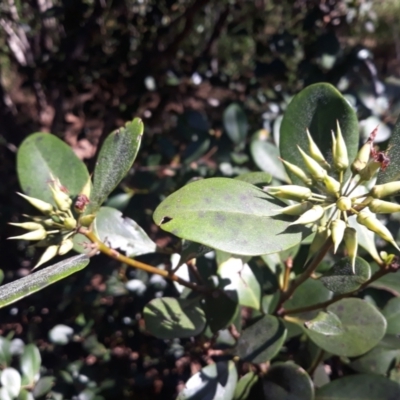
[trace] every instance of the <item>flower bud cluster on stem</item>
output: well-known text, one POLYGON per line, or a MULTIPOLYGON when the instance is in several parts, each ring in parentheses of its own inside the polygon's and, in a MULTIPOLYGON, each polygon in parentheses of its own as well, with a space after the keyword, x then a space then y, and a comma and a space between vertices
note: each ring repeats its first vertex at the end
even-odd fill
POLYGON ((357 231, 349 225, 349 218, 356 215, 356 222, 379 236, 400 251, 399 247, 388 229, 374 214, 378 213, 391 213, 400 211, 400 205, 383 199, 400 192, 400 181, 392 182, 374 186, 372 190, 362 195, 352 195, 353 191, 362 183, 366 183, 377 176, 378 170, 384 170, 390 161, 386 153, 377 151, 373 144, 377 129, 372 132, 369 138, 359 151, 354 160, 350 162, 346 145, 339 123, 337 122, 336 133, 332 132, 332 166, 328 162, 307 129, 308 147, 308 152, 297 146, 304 163, 305 170, 285 160, 281 160, 288 171, 302 181, 305 186, 293 185, 288 185, 273 187, 268 186, 263 188, 267 193, 280 199, 298 202, 281 209, 282 214, 299 217, 291 225, 312 225, 316 232, 314 239, 310 246, 307 262, 313 257, 328 239, 332 241, 334 254, 337 250, 342 242, 350 259, 354 274, 355 263, 358 247, 357 231), (351 177, 347 182, 344 178, 347 169, 351 170, 351 177))

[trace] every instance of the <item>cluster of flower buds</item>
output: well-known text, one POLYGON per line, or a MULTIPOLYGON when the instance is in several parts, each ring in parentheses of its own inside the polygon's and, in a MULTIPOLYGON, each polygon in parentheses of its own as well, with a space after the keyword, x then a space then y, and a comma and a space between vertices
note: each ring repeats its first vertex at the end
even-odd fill
POLYGON ((281 159, 287 170, 303 182, 305 186, 289 185, 274 187, 268 186, 263 188, 267 193, 278 198, 297 202, 281 209, 280 213, 298 217, 291 225, 301 224, 306 225, 312 224, 316 226, 316 233, 309 252, 308 260, 316 253, 327 239, 332 238, 334 253, 343 241, 347 252, 352 261, 353 273, 358 248, 357 231, 349 225, 348 218, 356 214, 356 222, 365 227, 393 245, 396 249, 400 249, 390 232, 382 222, 375 217, 374 213, 391 213, 400 211, 400 205, 382 199, 400 192, 400 181, 392 182, 374 186, 372 190, 362 195, 351 195, 360 184, 368 181, 375 177, 379 169, 384 170, 388 165, 390 160, 385 152, 380 152, 375 149, 373 143, 377 132, 377 128, 372 132, 369 138, 359 151, 354 161, 350 164, 346 145, 338 122, 336 134, 332 131, 332 166, 328 163, 307 129, 308 147, 308 153, 297 146, 307 170, 281 159), (344 176, 349 166, 352 173, 351 178, 346 182, 344 176))
POLYGON ((63 255, 69 252, 73 247, 73 237, 77 232, 78 226, 88 226, 94 221, 94 215, 83 215, 90 196, 91 182, 90 178, 75 201, 71 199, 66 188, 62 186, 58 178, 51 177, 49 184, 55 206, 42 200, 19 193, 18 194, 44 215, 36 216, 23 215, 31 220, 30 222, 14 223, 9 224, 29 231, 27 233, 7 239, 19 239, 37 242, 34 246, 47 248, 40 258, 34 269, 45 263, 57 255, 63 255))

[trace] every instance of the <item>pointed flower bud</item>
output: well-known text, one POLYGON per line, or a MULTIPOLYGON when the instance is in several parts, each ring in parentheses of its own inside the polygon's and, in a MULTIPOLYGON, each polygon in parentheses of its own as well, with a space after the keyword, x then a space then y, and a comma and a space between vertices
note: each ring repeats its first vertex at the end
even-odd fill
POLYGON ((326 169, 329 169, 330 167, 320 150, 316 143, 314 141, 308 129, 306 130, 309 144, 309 152, 312 158, 316 161, 322 166, 326 169))
POLYGON ((75 229, 77 225, 77 221, 74 219, 76 218, 68 217, 64 219, 63 224, 66 229, 70 230, 75 229))
POLYGON ((47 248, 40 258, 38 262, 34 267, 33 270, 37 269, 38 267, 47 262, 56 256, 58 252, 59 246, 57 245, 52 245, 47 248))
POLYGON ((337 195, 340 191, 341 184, 334 178, 332 176, 326 175, 323 180, 324 185, 328 193, 335 195, 337 195))
POLYGON ((70 198, 68 194, 61 190, 56 186, 52 185, 54 186, 50 186, 50 188, 52 192, 53 198, 55 202, 58 209, 62 211, 66 211, 70 210, 72 204, 72 200, 70 198))
POLYGON ((310 246, 306 262, 306 264, 316 252, 319 251, 322 246, 331 235, 331 230, 329 229, 325 226, 319 226, 318 229, 310 246))
POLYGON ((71 250, 72 250, 73 246, 73 240, 71 239, 67 239, 63 241, 59 247, 58 251, 58 255, 63 255, 67 253, 71 250))
POLYGON ((360 173, 359 172, 363 169, 364 169, 368 162, 370 158, 371 151, 372 145, 370 141, 367 141, 361 148, 358 153, 355 159, 351 165, 351 169, 354 174, 360 173))
POLYGON ((292 205, 285 207, 279 211, 281 214, 290 215, 294 216, 301 215, 305 212, 311 209, 313 205, 311 202, 306 201, 298 204, 292 205))
POLYGON ((350 227, 346 227, 344 234, 344 239, 345 245, 348 255, 351 260, 352 271, 354 275, 355 273, 355 260, 357 255, 358 249, 358 243, 357 232, 354 228, 350 227))
POLYGON ((54 207, 50 204, 39 199, 24 195, 25 194, 19 193, 17 191, 17 194, 24 198, 26 200, 33 206, 43 213, 44 214, 48 214, 52 212, 54 207))
POLYGON ((287 170, 291 172, 297 177, 301 180, 307 185, 312 185, 312 179, 299 167, 282 159, 280 159, 285 166, 287 170))
POLYGON ((22 223, 10 223, 8 224, 14 226, 18 227, 31 231, 43 229, 43 226, 40 224, 36 222, 26 222, 22 223))
POLYGON ((349 162, 348 157, 347 148, 346 144, 342 135, 341 129, 338 120, 337 123, 337 131, 335 143, 335 148, 333 160, 334 166, 336 170, 340 171, 344 171, 348 168, 349 162))
POLYGON ((374 213, 390 213, 399 212, 400 210, 400 204, 398 204, 390 202, 377 199, 373 199, 368 205, 369 209, 374 213))
POLYGON ((376 198, 380 199, 385 197, 394 195, 395 194, 400 191, 400 181, 393 181, 395 182, 390 182, 383 184, 374 186, 370 193, 370 195, 376 198))
POLYGON ((361 210, 357 217, 357 222, 365 226, 370 230, 377 234, 383 239, 390 243, 400 251, 400 249, 394 239, 389 230, 379 220, 369 213, 361 210))
POLYGON ((314 205, 311 209, 307 211, 303 214, 295 221, 288 225, 293 225, 300 224, 304 225, 308 224, 313 223, 319 220, 323 217, 325 211, 323 207, 319 205, 314 205))
POLYGON ((331 228, 332 234, 332 240, 334 244, 334 253, 336 253, 338 247, 342 241, 346 227, 346 223, 342 220, 339 219, 332 221, 330 228, 331 228))
POLYGON ((334 132, 333 133, 333 129, 331 132, 332 142, 332 155, 333 161, 336 157, 337 149, 337 143, 334 132))
POLYGON ((342 197, 339 198, 336 203, 337 208, 341 211, 349 211, 352 207, 352 203, 351 198, 342 196, 342 197))
POLYGON ((326 170, 316 161, 311 157, 306 154, 299 146, 297 146, 302 156, 308 170, 313 178, 317 181, 322 181, 327 174, 326 170))
POLYGON ((38 241, 44 239, 47 235, 47 234, 46 230, 42 227, 41 228, 18 236, 12 237, 7 238, 10 239, 17 239, 31 241, 38 241))
POLYGON ((88 214, 90 215, 85 215, 80 218, 79 221, 80 225, 82 225, 84 227, 88 227, 92 224, 96 217, 96 215, 94 214, 88 214))
POLYGON ((367 181, 373 178, 377 172, 381 167, 381 163, 376 161, 372 159, 367 164, 359 173, 361 180, 367 181))
POLYGON ((308 188, 302 186, 292 185, 286 185, 282 186, 275 187, 267 186, 263 188, 268 194, 275 196, 279 198, 286 199, 301 201, 306 200, 311 197, 312 191, 308 188))

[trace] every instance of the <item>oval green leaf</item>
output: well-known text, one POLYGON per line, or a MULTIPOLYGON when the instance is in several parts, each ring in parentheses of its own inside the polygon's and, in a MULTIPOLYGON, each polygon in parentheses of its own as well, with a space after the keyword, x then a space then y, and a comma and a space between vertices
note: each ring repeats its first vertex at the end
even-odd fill
POLYGON ((90 203, 87 208, 86 214, 95 213, 128 172, 132 165, 137 155, 139 149, 144 128, 141 119, 135 118, 133 121, 126 123, 124 127, 118 129, 113 132, 107 137, 102 146, 98 156, 94 173, 93 185, 90 199, 90 203))
POLYGON ((238 376, 235 364, 233 361, 219 361, 214 364, 208 365, 195 374, 186 382, 185 387, 182 392, 178 395, 177 400, 231 400, 234 394, 238 376))
POLYGON ((262 274, 255 265, 251 267, 240 258, 231 257, 220 265, 218 266, 218 274, 220 278, 220 285, 223 289, 225 294, 233 301, 238 303, 238 304, 256 309, 260 309, 260 305, 262 289, 262 274))
POLYGON ((27 137, 20 146, 17 153, 17 168, 18 178, 23 192, 27 195, 40 199, 49 203, 54 204, 54 202, 49 185, 52 176, 59 179, 61 183, 68 191, 71 196, 75 196, 79 194, 89 177, 87 169, 83 162, 79 159, 68 145, 54 135, 46 133, 36 133, 27 137))
POLYGON ((238 341, 234 353, 244 361, 255 363, 263 363, 272 359, 279 351, 282 347, 286 338, 286 328, 281 320, 271 315, 265 315, 258 320, 243 331, 238 341))
POLYGON ((355 272, 353 275, 351 260, 349 257, 345 257, 334 264, 334 266, 321 277, 320 280, 327 289, 337 294, 342 294, 351 292, 356 290, 371 277, 371 269, 369 263, 360 257, 356 257, 355 264, 355 272))
POLYGON ((305 370, 297 365, 289 362, 287 363, 277 363, 273 364, 266 375, 263 379, 264 400, 314 400, 314 389, 311 379, 305 370))
POLYGON ((341 321, 339 319, 334 313, 328 312, 320 311, 316 317, 313 320, 305 322, 305 325, 309 330, 326 335, 339 335, 344 332, 341 321))
POLYGON ((65 278, 70 275, 85 268, 89 262, 89 258, 85 255, 79 255, 70 258, 26 276, 13 282, 0 286, 0 308, 13 303, 52 284, 53 283, 65 278))
POLYGON ((396 360, 400 355, 400 350, 387 349, 378 345, 373 349, 369 352, 350 363, 350 367, 356 371, 362 373, 371 373, 386 376, 390 369, 392 367, 396 364, 396 360))
POLYGON ((327 308, 327 311, 336 315, 339 319, 342 325, 344 332, 338 335, 328 335, 307 329, 306 332, 311 339, 324 350, 333 354, 341 356, 353 357, 361 355, 375 347, 384 336, 386 328, 386 321, 382 314, 372 305, 360 299, 354 298, 346 298, 338 301, 327 308))
POLYGON ((204 329, 206 325, 206 321, 204 312, 199 305, 198 299, 179 299, 165 297, 154 299, 147 304, 144 309, 144 317, 146 328, 151 334, 158 338, 163 339, 185 338, 195 336, 201 333, 204 329))
POLYGON ((229 137, 235 144, 239 144, 243 143, 247 135, 248 128, 248 124, 246 115, 242 108, 236 103, 231 103, 225 110, 223 116, 223 122, 226 132, 229 137))
MULTIPOLYGON (((306 152, 308 152, 308 142, 306 130, 308 128, 315 142, 329 163, 332 161, 332 145, 331 130, 336 131, 336 122, 338 119, 347 148, 349 160, 353 160, 357 153, 359 141, 359 131, 357 117, 355 112, 344 97, 332 85, 325 83, 317 83, 307 87, 295 96, 288 106, 284 115, 280 130, 280 151, 283 159, 296 165, 306 170, 306 166, 300 153, 297 148, 297 144, 306 152)), ((302 181, 289 171, 288 173, 293 183, 303 185, 302 181)))
POLYGON ((261 170, 271 174, 274 178, 278 179, 287 183, 290 182, 283 163, 279 159, 280 153, 278 148, 273 144, 267 141, 262 139, 263 134, 261 130, 261 134, 255 134, 253 139, 250 145, 250 149, 252 157, 255 163, 261 170))
POLYGON ((134 221, 127 217, 123 217, 122 213, 114 208, 106 207, 101 207, 96 216, 94 224, 94 229, 97 235, 101 240, 106 241, 109 246, 114 249, 119 249, 125 252, 128 257, 132 257, 155 252, 156 248, 156 244, 151 240, 143 229, 134 221))
POLYGON ((158 206, 153 215, 154 221, 163 229, 179 237, 197 242, 232 254, 249 255, 269 254, 289 248, 302 241, 311 232, 306 227, 297 225, 289 227, 294 218, 278 214, 283 204, 273 199, 260 189, 248 183, 233 179, 223 178, 210 178, 189 183, 171 195, 158 206))
POLYGON ((389 300, 382 311, 382 313, 385 317, 387 321, 387 325, 386 334, 400 335, 400 298, 395 297, 389 300))
POLYGON ((250 373, 245 374, 238 382, 235 389, 234 395, 232 400, 248 400, 249 398, 250 393, 253 387, 258 381, 259 377, 253 372, 248 372, 250 373))
POLYGON ((23 355, 22 353, 20 360, 20 364, 21 370, 23 374, 22 379, 23 385, 33 385, 35 377, 39 373, 40 369, 41 361, 41 356, 38 348, 33 344, 29 344, 24 347, 23 355))
POLYGON ((364 400, 392 400, 400 398, 400 385, 396 382, 389 380, 388 378, 377 375, 367 374, 358 374, 335 380, 317 390, 315 400, 347 400, 351 399, 364 400))
POLYGON ((400 115, 397 120, 393 129, 391 137, 388 144, 388 151, 387 155, 391 161, 385 171, 380 170, 378 174, 377 184, 383 184, 389 182, 400 180, 400 115))

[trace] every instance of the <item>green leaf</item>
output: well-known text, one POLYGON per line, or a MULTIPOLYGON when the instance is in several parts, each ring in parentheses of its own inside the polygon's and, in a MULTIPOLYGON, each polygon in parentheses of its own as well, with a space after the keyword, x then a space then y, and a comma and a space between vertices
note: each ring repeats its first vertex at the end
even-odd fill
POLYGON ((387 303, 382 311, 382 313, 385 317, 387 321, 387 325, 386 334, 400 335, 400 298, 392 298, 387 303))
POLYGON ((68 145, 52 134, 42 133, 36 133, 27 137, 20 146, 17 153, 17 169, 19 182, 23 192, 27 195, 40 199, 54 205, 54 201, 48 184, 52 181, 51 175, 59 179, 61 183, 69 192, 70 196, 75 196, 79 194, 89 177, 87 169, 83 162, 79 159, 68 145))
MULTIPOLYGON (((313 85, 308 86, 295 96, 287 108, 282 121, 280 132, 280 151, 283 159, 307 170, 302 157, 296 146, 298 145, 308 154, 308 142, 306 130, 308 128, 315 142, 329 163, 332 163, 332 145, 331 130, 336 131, 336 121, 338 119, 347 148, 349 160, 353 160, 357 154, 359 141, 359 133, 357 117, 355 112, 345 99, 332 85, 325 83, 318 83, 313 85)), ((303 184, 303 182, 289 171, 287 171, 294 184, 303 184)))
MULTIPOLYGON (((284 303, 284 308, 288 310, 299 308, 307 307, 316 304, 324 302, 332 298, 332 292, 326 289, 320 281, 311 279, 308 279, 298 287, 295 291, 293 295, 289 300, 284 303)), ((300 314, 301 317, 305 319, 310 319, 317 315, 317 311, 308 312, 300 314)))
POLYGON ((255 163, 261 170, 266 172, 270 174, 275 178, 288 183, 290 181, 286 172, 283 163, 279 159, 280 153, 278 147, 271 143, 263 139, 264 134, 262 130, 254 135, 250 145, 250 149, 252 157, 255 163))
POLYGON ((388 146, 388 151, 387 155, 391 161, 385 171, 380 170, 378 174, 377 184, 383 184, 389 182, 400 180, 400 116, 399 116, 392 131, 392 134, 389 141, 388 146))
POLYGON ((400 398, 400 386, 399 384, 379 375, 365 374, 359 374, 338 379, 316 390, 316 396, 315 400, 394 400, 400 398))
POLYGON ((344 330, 341 322, 335 313, 320 311, 318 315, 313 320, 305 322, 305 326, 310 330, 325 335, 331 335, 331 336, 343 334, 344 330))
POLYGON ((337 294, 342 294, 351 292, 357 289, 370 278, 371 274, 370 264, 360 257, 356 257, 355 264, 355 272, 353 275, 351 260, 349 257, 344 257, 334 264, 334 266, 321 277, 320 280, 326 288, 337 294))
POLYGON ((204 311, 200 308, 198 299, 179 299, 164 297, 154 299, 147 304, 144 309, 144 317, 146 328, 153 335, 161 339, 185 338, 198 335, 205 329, 206 321, 204 311))
MULTIPOLYGON (((21 389, 17 398, 17 400, 35 400, 32 393, 29 391, 25 389, 21 389)), ((0 398, 3 400, 7 400, 2 398, 4 397, 1 397, 1 393, 0 394, 0 398)))
POLYGON ((240 258, 230 257, 227 261, 223 262, 218 268, 218 274, 220 277, 220 285, 228 297, 233 301, 238 303, 238 304, 256 309, 260 309, 260 305, 262 288, 262 276, 257 267, 253 266, 251 267, 240 258))
POLYGON ((353 357, 361 355, 372 349, 383 338, 386 328, 386 320, 378 310, 372 305, 360 299, 354 298, 341 299, 327 307, 327 311, 336 315, 339 319, 342 325, 344 332, 338 335, 328 335, 320 333, 307 329, 306 330, 307 335, 319 346, 324 350, 333 354, 341 356, 353 357))
MULTIPOLYGON (((400 296, 400 270, 397 270, 397 271, 393 273, 387 274, 375 281, 370 284, 369 287, 372 287, 385 290, 391 293, 396 296, 400 296)), ((374 272, 380 267, 374 266, 373 265, 372 272, 374 272)))
POLYGON ((233 103, 225 109, 223 116, 223 122, 226 132, 229 137, 235 144, 239 144, 243 143, 246 138, 248 129, 248 124, 246 115, 243 110, 238 104, 233 103))
POLYGON ((244 330, 239 339, 235 351, 235 355, 239 356, 242 361, 257 363, 263 363, 272 359, 280 350, 286 338, 286 328, 281 320, 271 315, 265 315, 244 330))
POLYGON ((85 268, 89 262, 89 258, 85 255, 78 255, 80 256, 75 256, 33 273, 15 281, 4 285, 0 287, 0 308, 13 303, 52 284, 53 283, 65 278, 70 275, 85 268))
MULTIPOLYGON (((6 367, 10 365, 12 356, 10 349, 11 343, 7 338, 0 336, 0 366, 2 367, 6 367)), ((0 294, 1 292, 1 287, 0 289, 0 294)))
POLYGON ((123 217, 123 214, 119 211, 113 208, 107 207, 101 207, 98 212, 94 224, 94 229, 97 235, 101 240, 106 241, 109 246, 114 249, 119 249, 125 252, 128 257, 135 257, 141 255, 155 252, 156 248, 156 244, 151 240, 143 229, 134 221, 127 217, 123 217))
POLYGON ((33 393, 34 397, 37 398, 43 396, 49 392, 54 384, 55 380, 55 377, 44 377, 39 379, 34 388, 33 393))
POLYGON ((249 396, 251 391, 253 387, 258 381, 259 377, 253 372, 248 372, 250 373, 245 374, 238 382, 235 389, 234 395, 232 400, 246 400, 250 399, 249 396))
POLYGON ((238 376, 235 364, 233 361, 219 361, 214 364, 208 365, 195 374, 186 382, 185 387, 178 395, 177 400, 231 400, 233 396, 237 382, 238 376))
POLYGON ((207 321, 212 332, 215 333, 221 329, 225 328, 232 322, 236 315, 238 311, 238 304, 230 299, 224 292, 220 291, 215 291, 212 295, 206 296, 203 306, 207 321))
POLYGON ((153 215, 154 221, 163 229, 174 234, 179 237, 197 242, 232 254, 249 255, 267 254, 287 249, 302 241, 311 231, 305 227, 300 225, 288 226, 295 219, 292 217, 277 215, 283 205, 270 197, 260 189, 248 183, 229 178, 210 178, 189 183, 171 195, 158 206, 153 215))
POLYGON ((272 365, 263 379, 264 400, 314 400, 314 390, 312 382, 305 370, 297 365, 289 362, 287 363, 276 363, 272 365))
POLYGON ((5 368, 1 373, 0 382, 2 386, 6 389, 11 398, 13 398, 17 397, 21 388, 21 377, 19 373, 16 369, 12 368, 5 368))
POLYGON ((95 166, 92 192, 90 198, 90 202, 87 208, 86 214, 95 213, 128 172, 132 165, 137 155, 141 141, 144 127, 142 122, 138 117, 131 122, 126 123, 124 127, 116 130, 107 137, 102 146, 95 166))
POLYGON ((41 362, 41 358, 39 350, 34 344, 29 344, 24 347, 24 351, 20 359, 20 364, 21 370, 23 374, 22 380, 25 385, 31 385, 34 383, 35 377, 39 374, 41 362))
POLYGON ((391 367, 396 364, 395 360, 400 356, 400 350, 393 350, 384 348, 378 345, 369 352, 350 363, 350 367, 356 371, 362 373, 370 373, 382 375, 386 376, 391 367))
POLYGON ((266 185, 270 183, 272 179, 272 178, 271 174, 265 172, 261 172, 260 171, 256 172, 248 172, 240 175, 234 178, 234 179, 243 181, 256 186, 266 185))

